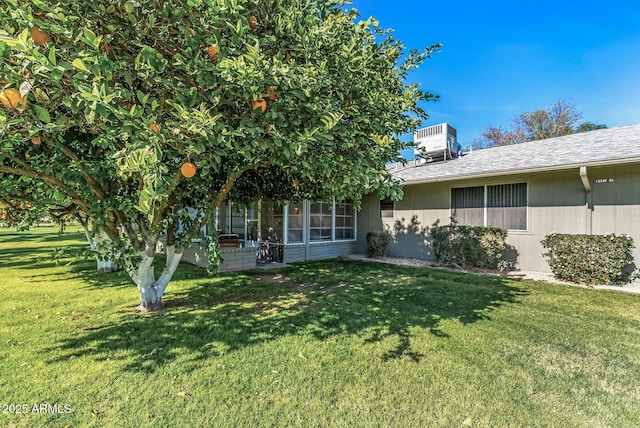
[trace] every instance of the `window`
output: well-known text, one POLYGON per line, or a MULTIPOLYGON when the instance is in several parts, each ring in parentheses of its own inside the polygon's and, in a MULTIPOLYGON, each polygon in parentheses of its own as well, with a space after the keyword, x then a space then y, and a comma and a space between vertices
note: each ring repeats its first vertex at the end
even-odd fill
POLYGON ((516 184, 495 185, 487 187, 487 225, 512 230, 527 230, 527 214, 526 210, 527 202, 527 187, 526 183, 520 183, 516 184))
POLYGON ((517 183, 515 184, 491 185, 451 189, 451 214, 452 220, 459 224, 475 226, 491 226, 504 228, 510 230, 527 230, 527 183, 517 183))
POLYGON ((346 202, 336 203, 335 208, 335 239, 338 240, 355 239, 355 220, 353 204, 350 200, 346 202))
POLYGON ((453 188, 451 191, 451 201, 452 219, 459 224, 474 226, 484 226, 484 186, 477 186, 479 187, 453 188))
POLYGON ((310 240, 315 241, 332 240, 332 218, 331 205, 322 202, 320 203, 312 203, 310 206, 310 240))
POLYGON ((287 243, 299 243, 303 242, 303 204, 289 204, 288 209, 288 228, 287 243))
POLYGON ((380 201, 380 217, 383 218, 393 218, 394 216, 394 201, 390 198, 388 197, 380 201))
POLYGON ((231 233, 238 235, 240 240, 245 240, 246 211, 244 206, 236 204, 231 204, 231 233))
POLYGON ((246 220, 247 240, 254 241, 258 241, 260 236, 259 235, 259 227, 260 221, 259 208, 259 204, 260 203, 256 202, 246 207, 246 220))
POLYGON ((269 201, 263 201, 261 207, 261 240, 266 241, 281 242, 283 234, 284 224, 284 211, 282 206, 276 203, 269 201))

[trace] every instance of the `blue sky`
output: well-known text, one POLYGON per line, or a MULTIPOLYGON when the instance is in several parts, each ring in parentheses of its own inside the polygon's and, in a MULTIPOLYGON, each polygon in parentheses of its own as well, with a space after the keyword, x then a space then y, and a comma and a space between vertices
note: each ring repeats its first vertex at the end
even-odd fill
MULTIPOLYGON (((491 125, 509 127, 514 117, 522 112, 544 109, 560 98, 572 104, 583 114, 583 120, 603 124, 612 127, 640 123, 640 0, 581 1, 543 0, 535 2, 503 1, 353 0, 351 7, 357 9, 363 19, 374 16, 383 28, 393 28, 394 37, 403 41, 407 49, 420 48, 439 42, 444 47, 410 76, 410 82, 419 82, 421 88, 440 95, 441 101, 424 103, 423 107, 431 115, 423 127, 447 121, 458 130, 458 141, 465 145, 478 138, 481 131, 491 125)), ((401 139, 412 141, 412 134, 407 134, 401 139)))

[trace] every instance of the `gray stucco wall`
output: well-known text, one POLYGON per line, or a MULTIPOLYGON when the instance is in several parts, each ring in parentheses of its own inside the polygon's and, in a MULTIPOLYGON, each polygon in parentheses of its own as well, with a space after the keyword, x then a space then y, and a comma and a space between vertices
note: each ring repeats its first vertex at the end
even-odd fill
MULTIPOLYGON (((451 188, 472 186, 526 182, 528 186, 528 226, 526 231, 509 231, 507 241, 517 252, 517 269, 550 272, 549 267, 542 255, 545 251, 540 242, 550 232, 577 234, 587 233, 600 234, 614 233, 631 235, 638 247, 640 243, 640 164, 587 168, 592 190, 589 196, 585 190, 577 168, 561 171, 514 175, 482 179, 462 180, 404 186, 404 199, 395 203, 394 218, 382 220, 379 215, 379 201, 375 195, 365 197, 358 218, 358 240, 355 251, 361 253, 366 252, 366 235, 368 231, 387 229, 394 238, 387 255, 432 260, 434 256, 429 241, 429 230, 435 224, 449 224, 451 188)), ((640 250, 636 248, 634 254, 635 263, 640 265, 640 250)))

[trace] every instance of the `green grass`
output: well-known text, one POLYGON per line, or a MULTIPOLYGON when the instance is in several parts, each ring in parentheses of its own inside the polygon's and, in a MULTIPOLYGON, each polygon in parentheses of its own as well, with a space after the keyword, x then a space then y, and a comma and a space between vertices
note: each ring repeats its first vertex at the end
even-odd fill
POLYGON ((612 291, 602 291, 436 270, 337 260, 300 264, 292 268, 208 277, 202 270, 182 264, 165 295, 165 311, 145 315, 136 313, 137 291, 125 274, 97 274, 92 260, 73 261, 65 256, 85 249, 81 234, 71 227, 60 239, 53 229, 35 228, 27 234, 0 229, 0 402, 0 427, 79 427, 338 426, 600 427, 640 427, 640 296, 612 291), (66 248, 56 264, 50 259, 54 248, 66 248), (41 404, 59 405, 40 414, 32 411, 41 404), (12 414, 16 405, 27 404, 28 414, 12 414))

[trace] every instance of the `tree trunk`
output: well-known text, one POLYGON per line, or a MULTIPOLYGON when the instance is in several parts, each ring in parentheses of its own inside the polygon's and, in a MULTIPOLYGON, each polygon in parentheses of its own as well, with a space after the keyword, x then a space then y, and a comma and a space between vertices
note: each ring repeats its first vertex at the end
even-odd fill
POLYGON ((80 221, 86 237, 91 249, 95 254, 97 265, 97 272, 102 273, 110 273, 118 271, 118 255, 114 249, 111 239, 103 231, 99 231, 96 233, 92 233, 89 229, 88 222, 80 221))
POLYGON ((147 251, 143 254, 137 267, 131 266, 128 268, 129 274, 138 287, 140 295, 140 303, 136 310, 146 312, 159 310, 163 308, 162 297, 174 273, 178 266, 183 254, 182 250, 176 251, 175 245, 165 246, 166 263, 162 273, 156 280, 153 263, 155 256, 155 250, 151 250, 147 244, 147 251))

